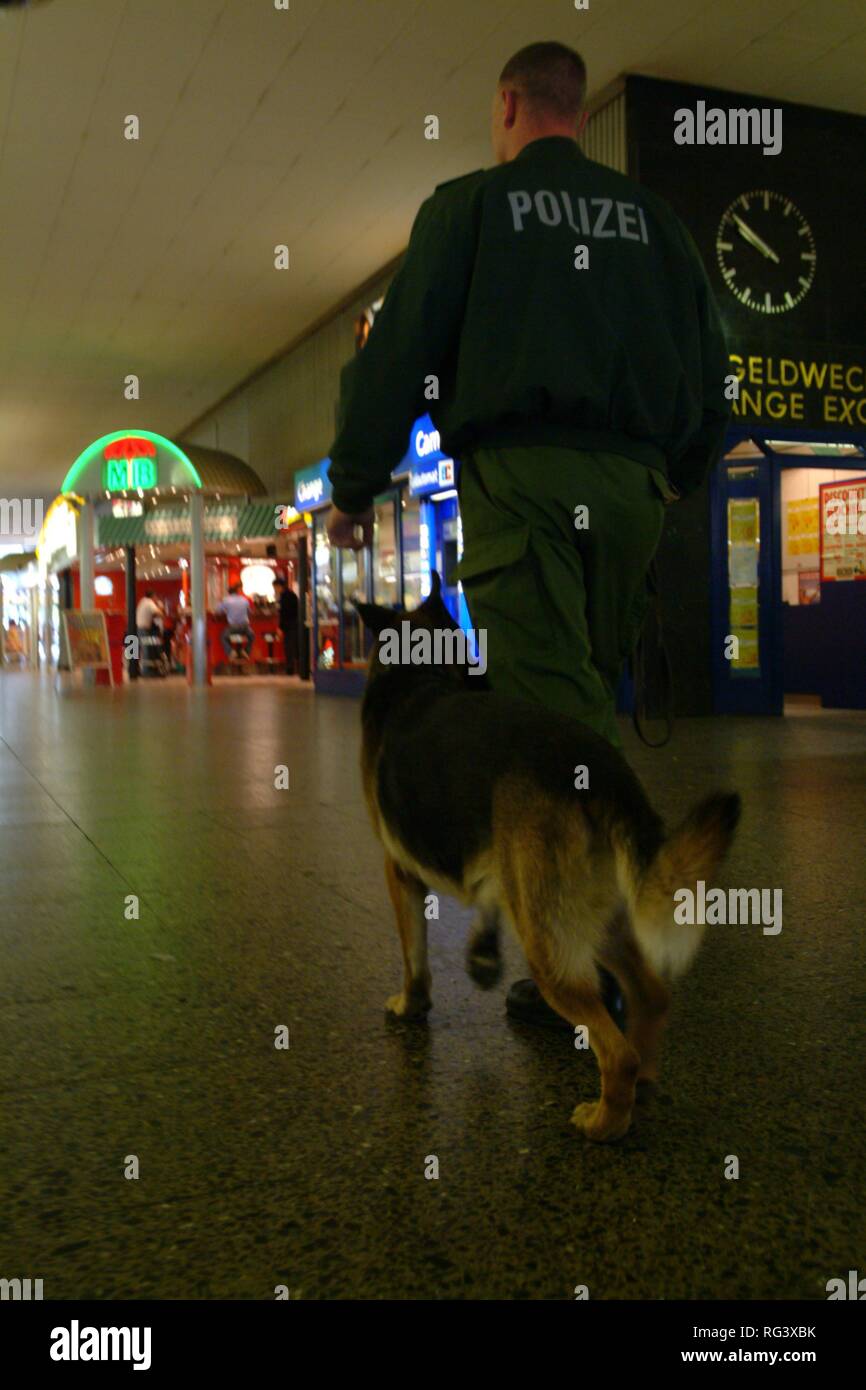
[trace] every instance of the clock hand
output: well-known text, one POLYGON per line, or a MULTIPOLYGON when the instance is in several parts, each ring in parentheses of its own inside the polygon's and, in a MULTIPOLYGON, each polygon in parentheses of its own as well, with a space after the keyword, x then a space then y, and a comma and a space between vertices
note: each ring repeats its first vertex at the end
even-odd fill
POLYGON ((757 249, 766 257, 779 264, 780 258, 737 214, 733 213, 733 218, 743 238, 757 249))

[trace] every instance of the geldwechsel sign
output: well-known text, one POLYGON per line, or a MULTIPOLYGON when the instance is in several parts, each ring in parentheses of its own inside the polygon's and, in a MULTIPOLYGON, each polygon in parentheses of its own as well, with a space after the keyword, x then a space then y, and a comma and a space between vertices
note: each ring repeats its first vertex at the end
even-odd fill
POLYGON ((801 343, 799 351, 793 351, 795 344, 791 341, 785 354, 746 352, 739 339, 729 337, 729 347, 740 346, 740 351, 730 351, 732 369, 739 381, 739 398, 734 404, 734 416, 740 420, 804 426, 818 430, 827 427, 838 429, 866 426, 866 391, 864 383, 864 358, 855 350, 837 349, 831 357, 819 344, 801 343))
POLYGON ((698 243, 718 303, 740 392, 733 414, 741 422, 861 432, 866 421, 866 326, 864 322, 863 221, 852 211, 866 206, 866 118, 768 99, 640 77, 625 80, 630 175, 670 202, 698 243), (763 142, 727 144, 716 138, 722 126, 713 112, 741 118, 727 121, 727 131, 750 129, 743 116, 748 111, 781 113, 774 118, 782 139, 777 153, 764 154, 763 142), (693 143, 679 143, 674 138, 683 110, 707 116, 693 143))

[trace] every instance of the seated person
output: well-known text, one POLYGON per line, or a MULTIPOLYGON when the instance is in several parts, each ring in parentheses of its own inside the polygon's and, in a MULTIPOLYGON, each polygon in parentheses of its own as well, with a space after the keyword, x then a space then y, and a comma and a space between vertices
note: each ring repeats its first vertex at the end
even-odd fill
POLYGON ((153 590, 148 588, 137 604, 135 618, 139 644, 139 657, 142 675, 153 675, 157 670, 157 661, 156 652, 160 644, 158 624, 164 620, 164 609, 156 598, 153 590))
POLYGON ((15 620, 11 619, 7 630, 5 643, 7 659, 10 663, 14 662, 20 664, 25 655, 21 632, 15 620))
POLYGON ((250 600, 243 594, 241 585, 238 581, 230 587, 229 592, 217 609, 217 614, 224 614, 227 620, 227 625, 220 638, 227 660, 231 661, 233 649, 231 639, 232 635, 244 635, 247 641, 245 656, 249 658, 255 640, 253 630, 250 624, 250 600))

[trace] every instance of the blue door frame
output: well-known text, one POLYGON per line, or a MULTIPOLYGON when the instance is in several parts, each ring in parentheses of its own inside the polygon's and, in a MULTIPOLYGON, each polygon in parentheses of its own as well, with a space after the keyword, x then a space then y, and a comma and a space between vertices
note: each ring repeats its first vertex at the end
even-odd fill
POLYGON ((716 713, 762 714, 780 715, 784 708, 781 539, 781 475, 784 468, 860 468, 866 457, 866 434, 829 430, 737 425, 728 431, 725 454, 710 478, 712 617, 711 625, 714 708, 716 713), (759 505, 758 622, 759 667, 756 672, 737 671, 725 657, 726 639, 730 633, 729 605, 727 504, 729 499, 755 497, 759 505), (862 459, 849 454, 792 455, 775 451, 769 441, 790 443, 853 444, 862 450, 862 459), (728 456, 738 444, 749 439, 760 452, 757 456, 732 459, 728 456), (731 476, 729 469, 755 466, 756 476, 731 476))

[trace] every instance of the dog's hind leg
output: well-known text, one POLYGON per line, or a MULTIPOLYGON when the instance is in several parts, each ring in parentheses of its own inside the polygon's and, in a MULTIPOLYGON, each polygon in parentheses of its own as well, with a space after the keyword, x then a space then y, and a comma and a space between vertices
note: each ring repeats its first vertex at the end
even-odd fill
POLYGON ((601 1075, 601 1095, 598 1101, 579 1104, 572 1115, 572 1122, 587 1138, 597 1141, 610 1141, 622 1137, 629 1128, 635 1096, 635 1086, 640 1060, 635 1049, 613 1022, 600 997, 596 979, 558 978, 552 968, 546 950, 537 942, 526 951, 534 978, 549 1005, 576 1026, 586 1025, 590 1045, 596 1057, 601 1075))
POLYGON ((632 932, 626 912, 622 908, 611 922, 598 958, 601 964, 615 976, 624 992, 628 1020, 626 1036, 640 1058, 637 1083, 654 1083, 658 1080, 659 1057, 662 1036, 669 1017, 671 995, 668 987, 648 965, 632 932))
POLYGON ((500 955, 499 938, 500 916, 498 906, 490 905, 481 908, 478 920, 472 930, 467 950, 466 964, 468 972, 475 983, 482 989, 488 989, 498 982, 502 973, 502 964, 500 955))
POLYGON ((430 994, 431 979, 427 956, 427 921, 425 915, 425 887, 417 878, 403 870, 391 856, 386 854, 385 861, 386 880, 394 909, 402 947, 404 966, 404 983, 402 992, 386 1000, 386 1009, 390 1015, 405 1019, 424 1018, 432 1005, 430 994))

